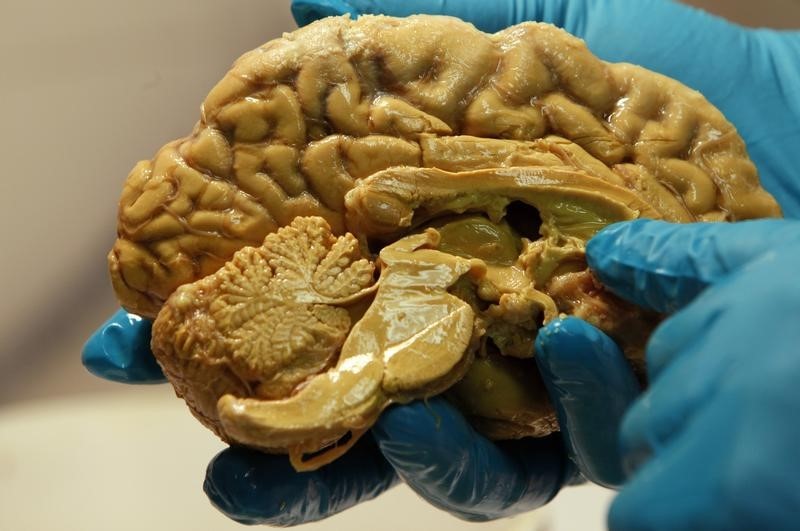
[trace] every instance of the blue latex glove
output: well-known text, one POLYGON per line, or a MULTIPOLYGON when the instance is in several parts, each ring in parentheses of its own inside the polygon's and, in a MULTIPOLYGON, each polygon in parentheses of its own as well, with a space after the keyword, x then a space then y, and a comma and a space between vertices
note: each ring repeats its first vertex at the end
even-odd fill
POLYGON ((151 353, 150 346, 152 322, 120 309, 98 328, 84 346, 82 357, 83 364, 91 373, 102 378, 121 383, 143 384, 148 383, 164 383, 166 379, 160 367, 151 353))
POLYGON ((611 530, 703 529, 708 530, 796 529, 800 516, 800 421, 800 394, 796 391, 800 375, 800 290, 800 222, 772 220, 725 224, 672 225, 662 222, 642 220, 609 226, 590 241, 587 250, 589 262, 604 284, 624 298, 661 312, 676 312, 659 326, 647 346, 647 366, 650 386, 625 417, 621 433, 623 456, 628 469, 636 472, 612 504, 609 520, 611 530))
MULTIPOLYGON (((781 169, 793 167, 799 156, 785 147, 798 138, 797 107, 789 99, 798 74, 785 66, 797 48, 797 36, 778 36, 770 32, 749 32, 684 7, 663 1, 589 2, 579 0, 527 2, 414 1, 396 2, 318 0, 293 3, 293 12, 301 25, 320 15, 367 12, 401 15, 414 11, 458 15, 489 32, 529 18, 553 22, 586 39, 593 50, 605 59, 633 61, 663 72, 701 90, 733 120, 747 139, 760 149, 751 149, 768 189, 777 195, 789 215, 798 215, 800 202, 797 182, 780 181, 781 169), (764 56, 755 73, 748 58, 764 56), (746 70, 748 83, 740 83, 740 74, 746 70), (717 65, 712 77, 707 64, 717 65)), ((546 501, 576 476, 557 438, 540 441, 534 453, 512 444, 494 445, 476 435, 444 401, 433 400, 428 408, 418 404, 390 409, 372 432, 379 448, 406 482, 436 505, 467 519, 487 519, 530 509, 546 501), (460 449, 460 459, 453 460, 453 449, 460 449)), ((618 484, 622 477, 616 453, 615 425, 635 393, 634 381, 612 342, 576 319, 551 324, 543 330, 537 343, 540 366, 565 430, 567 453, 589 479, 608 485, 618 484)), ((241 521, 289 525, 317 519, 374 496, 394 482, 394 471, 373 464, 384 462, 367 440, 364 449, 343 458, 351 465, 333 473, 326 468, 312 474, 294 474, 281 458, 238 449, 224 451, 210 464, 205 487, 211 498, 224 512, 241 521), (359 468, 374 471, 363 474, 349 474, 360 463, 371 463, 359 468), (286 486, 277 495, 273 485, 286 486)), ((126 378, 128 367, 152 367, 152 356, 146 348, 130 348, 141 341, 144 328, 131 331, 129 342, 108 346, 96 337, 115 337, 101 328, 87 345, 83 362, 97 375, 109 374, 114 380, 135 381, 137 376, 126 378)), ((129 320, 122 312, 116 316, 124 323, 129 320)))

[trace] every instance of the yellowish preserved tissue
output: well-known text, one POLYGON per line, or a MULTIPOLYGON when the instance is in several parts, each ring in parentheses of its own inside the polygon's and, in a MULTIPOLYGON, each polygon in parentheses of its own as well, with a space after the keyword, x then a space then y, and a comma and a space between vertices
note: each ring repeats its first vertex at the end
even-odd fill
POLYGON ((636 369, 641 369, 643 344, 659 318, 625 303, 603 289, 585 265, 585 241, 610 222, 646 217, 678 222, 729 221, 781 215, 775 200, 760 187, 757 172, 733 126, 699 94, 675 81, 633 65, 603 63, 580 40, 552 26, 528 22, 488 36, 458 19, 420 15, 401 19, 378 16, 327 18, 244 54, 207 97, 192 135, 165 145, 151 161, 140 162, 129 175, 120 201, 118 238, 108 258, 113 285, 124 308, 154 320, 152 350, 168 377, 197 417, 226 441, 289 455, 297 469, 312 469, 336 458, 349 448, 389 404, 446 393, 481 431, 494 438, 547 435, 558 427, 535 369, 533 342, 541 325, 561 314, 580 315, 616 338, 636 369))

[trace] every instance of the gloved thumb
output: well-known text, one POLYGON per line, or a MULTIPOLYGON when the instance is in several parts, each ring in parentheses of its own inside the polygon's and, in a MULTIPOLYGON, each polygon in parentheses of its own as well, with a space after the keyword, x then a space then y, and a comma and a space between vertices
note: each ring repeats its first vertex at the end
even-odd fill
POLYGON ((690 303, 701 291, 754 261, 792 242, 800 242, 800 233, 797 222, 781 220, 763 220, 734 223, 708 223, 678 224, 642 219, 609 225, 588 242, 586 251, 589 265, 603 284, 616 294, 638 305, 663 313, 672 313, 690 303))
POLYGON ((536 361, 546 388, 557 413, 560 427, 569 456, 586 479, 607 487, 618 487, 624 482, 625 477, 619 452, 619 429, 626 411, 640 393, 640 387, 629 364, 614 341, 602 332, 586 322, 573 316, 552 321, 539 331, 536 341, 536 361))
POLYGON ((120 309, 94 332, 84 346, 82 354, 82 363, 92 374, 111 381, 134 384, 159 383, 165 382, 166 378, 151 351, 150 346, 152 322, 120 309))

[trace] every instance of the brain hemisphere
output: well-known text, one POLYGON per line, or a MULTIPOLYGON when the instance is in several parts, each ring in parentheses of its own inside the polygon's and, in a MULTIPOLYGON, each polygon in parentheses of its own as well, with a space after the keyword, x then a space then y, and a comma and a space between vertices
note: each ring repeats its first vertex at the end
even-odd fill
POLYGON ((109 256, 113 284, 124 308, 154 318, 164 301, 179 286, 218 270, 240 247, 260 244, 264 236, 300 215, 319 215, 328 221, 336 233, 345 232, 343 197, 356 181, 378 170, 400 165, 434 167, 541 164, 552 154, 597 176, 647 195, 655 206, 677 220, 733 220, 777 214, 777 205, 759 186, 757 175, 734 128, 702 96, 672 80, 630 65, 605 63, 592 56, 581 41, 551 26, 529 22, 489 36, 454 18, 420 16, 403 19, 364 16, 354 21, 344 18, 329 18, 273 41, 243 56, 204 101, 201 120, 190 137, 166 145, 152 161, 139 163, 128 177, 120 204, 117 242, 109 256), (548 146, 536 141, 555 134, 548 146))
POLYGON ((118 238, 108 258, 113 284, 124 308, 154 318, 153 352, 196 415, 225 440, 290 454, 297 469, 314 468, 347 450, 388 405, 446 391, 479 429, 494 438, 544 435, 558 428, 533 363, 535 333, 543 323, 564 312, 587 319, 616 339, 636 368, 641 369, 643 345, 658 319, 606 293, 585 265, 584 242, 606 224, 645 216, 678 222, 725 221, 780 215, 776 202, 763 190, 736 130, 701 95, 665 77, 631 65, 605 63, 592 56, 581 41, 551 26, 529 22, 489 36, 454 18, 424 16, 327 18, 245 54, 207 97, 192 135, 164 146, 151 161, 138 163, 127 179, 120 204, 118 238))

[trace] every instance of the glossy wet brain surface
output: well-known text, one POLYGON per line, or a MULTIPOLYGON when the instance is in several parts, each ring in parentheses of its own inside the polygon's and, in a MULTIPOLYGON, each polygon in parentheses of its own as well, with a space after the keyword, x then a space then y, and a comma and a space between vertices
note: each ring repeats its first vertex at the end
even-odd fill
POLYGON ((563 312, 584 317, 616 337, 636 366, 647 332, 657 320, 607 294, 585 267, 584 242, 607 223, 644 216, 675 221, 729 221, 779 215, 777 204, 759 185, 757 174, 735 129, 705 98, 675 81, 632 65, 604 63, 593 56, 581 41, 552 26, 528 22, 489 36, 452 17, 324 19, 245 54, 208 96, 192 135, 164 146, 152 160, 139 163, 128 177, 120 204, 117 242, 109 255, 112 280, 121 304, 130 311, 154 319, 153 352, 197 417, 227 441, 289 454, 297 468, 313 468, 336 457, 364 432, 387 405, 447 391, 480 429, 496 438, 546 434, 557 428, 542 389, 534 385, 533 340, 541 324, 563 312))

